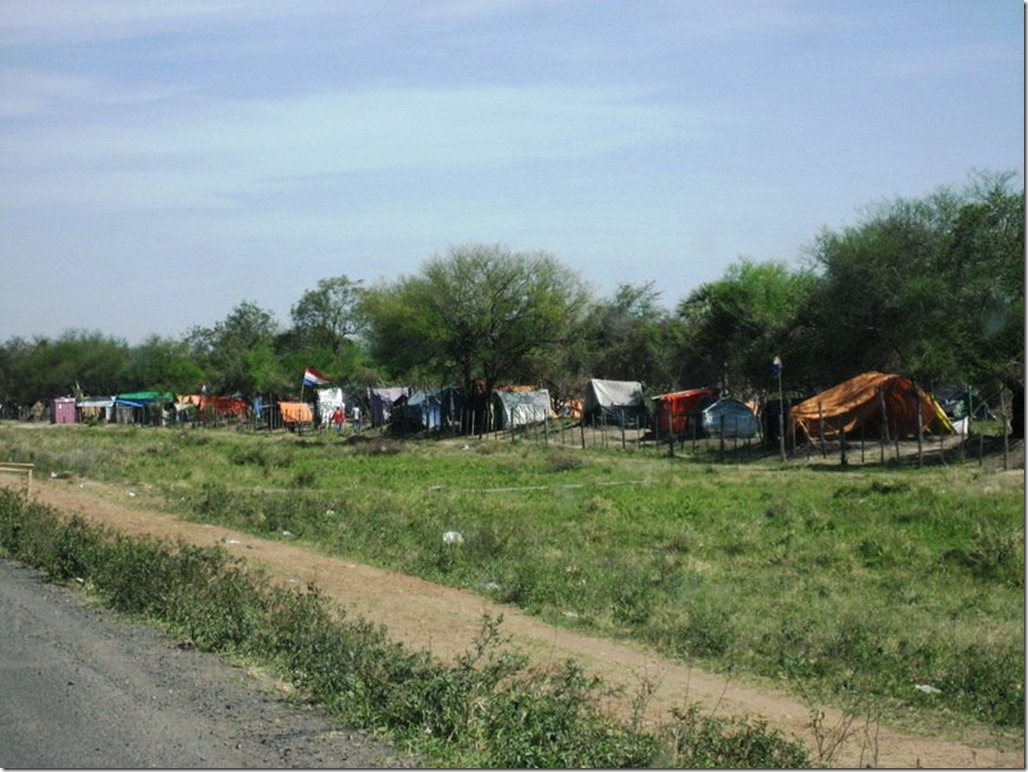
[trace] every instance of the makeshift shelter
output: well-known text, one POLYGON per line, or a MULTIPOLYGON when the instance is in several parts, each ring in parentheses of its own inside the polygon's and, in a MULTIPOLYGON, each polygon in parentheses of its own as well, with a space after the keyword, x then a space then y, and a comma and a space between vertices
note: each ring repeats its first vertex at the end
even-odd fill
POLYGON ((140 391, 142 392, 125 393, 117 395, 114 401, 116 422, 120 424, 159 424, 163 419, 165 406, 172 404, 176 401, 175 397, 171 392, 151 391, 140 391))
POLYGON ((420 389, 405 397, 398 399, 394 406, 400 418, 400 422, 406 429, 436 431, 450 425, 459 417, 464 405, 463 396, 453 386, 435 390, 420 389))
POLYGON ((282 423, 287 426, 294 427, 312 424, 314 415, 311 405, 301 402, 279 402, 278 406, 280 413, 282 423))
POLYGON ((394 404, 398 400, 411 394, 411 388, 407 386, 396 386, 394 387, 377 387, 368 389, 368 397, 370 405, 370 418, 372 426, 380 426, 388 423, 391 419, 394 404))
POLYGON ((185 401, 179 401, 174 404, 173 421, 177 424, 184 424, 193 422, 198 419, 198 405, 194 403, 185 401))
POLYGON ((657 427, 660 435, 684 435, 692 429, 702 430, 701 414, 703 409, 717 400, 717 390, 709 388, 698 388, 689 390, 663 394, 653 398, 657 420, 657 427))
POLYGON ((947 384, 934 388, 933 396, 950 419, 961 419, 969 416, 974 420, 989 420, 995 417, 979 391, 973 387, 954 384, 947 384))
POLYGON ((942 408, 928 393, 903 376, 872 371, 861 374, 820 393, 791 408, 792 423, 810 439, 838 440, 841 432, 853 437, 861 433, 865 436, 894 438, 917 435, 919 413, 922 430, 940 434, 954 434, 953 427, 942 408))
POLYGON ((523 391, 519 390, 507 390, 494 392, 495 428, 500 429, 506 429, 543 422, 557 415, 553 412, 548 389, 523 391))
POLYGON ((741 401, 729 398, 722 398, 702 410, 702 421, 704 430, 707 435, 713 437, 723 437, 727 439, 750 439, 758 435, 759 421, 751 408, 741 401))
POLYGON ((628 427, 643 427, 648 421, 648 412, 644 401, 642 383, 635 381, 621 381, 590 379, 585 390, 583 418, 595 424, 602 423, 628 427))
POLYGON ((343 391, 340 387, 317 388, 317 407, 319 422, 322 428, 331 424, 333 414, 337 408, 341 408, 345 411, 345 400, 343 391))
POLYGON ((241 396, 226 397, 222 396, 201 396, 198 405, 199 412, 203 415, 218 418, 233 418, 242 419, 247 416, 248 404, 241 396))
POLYGON ((584 406, 584 400, 579 398, 566 398, 557 401, 556 411, 559 417, 574 420, 579 420, 582 418, 584 406))
POLYGON ((74 397, 62 397, 52 399, 51 422, 55 424, 71 424, 76 422, 76 401, 74 397))
POLYGON ((79 420, 82 422, 94 420, 104 422, 109 422, 113 420, 115 408, 115 399, 112 395, 107 397, 84 397, 78 400, 77 405, 79 420))

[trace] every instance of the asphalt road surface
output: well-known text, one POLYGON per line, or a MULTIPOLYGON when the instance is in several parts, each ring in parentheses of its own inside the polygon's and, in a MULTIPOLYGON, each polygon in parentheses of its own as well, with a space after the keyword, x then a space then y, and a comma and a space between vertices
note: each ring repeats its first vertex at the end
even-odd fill
POLYGON ((211 655, 189 649, 155 629, 126 622, 111 612, 91 607, 74 591, 42 582, 39 572, 0 558, 0 768, 388 768, 416 766, 416 762, 392 748, 345 727, 319 711, 288 703, 273 689, 270 682, 211 655))

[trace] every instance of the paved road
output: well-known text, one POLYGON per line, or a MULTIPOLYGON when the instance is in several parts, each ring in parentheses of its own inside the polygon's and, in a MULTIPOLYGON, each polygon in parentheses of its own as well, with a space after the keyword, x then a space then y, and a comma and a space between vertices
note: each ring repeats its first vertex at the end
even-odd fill
POLYGON ((288 704, 271 689, 270 684, 211 655, 179 647, 174 640, 153 629, 123 621, 111 613, 91 607, 71 590, 43 583, 36 571, 0 558, 0 768, 273 768, 410 767, 414 763, 389 747, 341 726, 321 713, 288 704))

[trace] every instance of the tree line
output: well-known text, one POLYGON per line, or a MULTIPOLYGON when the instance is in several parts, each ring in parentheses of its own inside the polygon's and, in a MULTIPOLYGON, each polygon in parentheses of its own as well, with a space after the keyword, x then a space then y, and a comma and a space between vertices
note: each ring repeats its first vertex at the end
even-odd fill
POLYGON ((204 383, 212 394, 296 396, 306 367, 319 369, 348 391, 383 385, 462 386, 468 394, 508 383, 541 385, 557 400, 578 396, 589 377, 638 381, 652 394, 708 385, 742 398, 776 389, 769 366, 776 355, 784 362, 784 382, 789 393, 808 395, 868 369, 901 373, 923 384, 967 383, 992 392, 998 384, 1017 391, 1024 383, 1025 196, 1012 173, 975 172, 962 188, 941 187, 921 198, 878 201, 864 208, 854 225, 817 232, 797 265, 739 257, 718 280, 698 286, 668 310, 660 300, 677 287, 649 281, 622 284, 609 296, 599 298, 586 280, 547 252, 516 252, 500 245, 466 244, 427 260, 417 273, 368 285, 344 275, 321 279, 291 307, 288 325, 251 300, 243 300, 212 327, 195 327, 179 339, 153 335, 137 346, 100 331, 69 330, 57 338, 10 338, 0 346, 0 401, 22 403, 74 393, 105 395, 151 389, 195 394, 204 383))

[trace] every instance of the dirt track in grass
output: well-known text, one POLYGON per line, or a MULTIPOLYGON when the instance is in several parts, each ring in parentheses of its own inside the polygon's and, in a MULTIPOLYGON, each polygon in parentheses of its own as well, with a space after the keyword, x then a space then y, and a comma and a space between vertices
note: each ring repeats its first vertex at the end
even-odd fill
MULTIPOLYGON (((648 703, 647 720, 653 725, 667 717, 669 708, 695 701, 722 714, 758 718, 808 744, 817 758, 808 706, 796 698, 665 660, 640 647, 558 628, 473 594, 335 557, 328 557, 297 543, 269 540, 217 526, 188 522, 162 512, 146 490, 130 486, 114 486, 74 478, 34 481, 31 497, 68 515, 79 514, 88 520, 126 534, 185 541, 205 546, 218 544, 256 566, 262 566, 274 580, 303 587, 312 582, 327 596, 353 614, 386 627, 391 637, 417 649, 426 649, 447 660, 468 648, 479 631, 482 614, 503 615, 502 632, 511 638, 514 646, 540 663, 576 659, 588 674, 597 675, 610 685, 623 686, 625 696, 610 706, 627 714, 628 704, 644 681, 655 686, 648 703)), ((831 767, 1025 768, 1024 749, 1010 750, 1014 742, 984 735, 955 739, 916 736, 880 726, 865 727, 859 720, 851 725, 848 738, 829 760, 831 767)), ((830 730, 841 725, 843 715, 827 709, 823 725, 830 730)))

